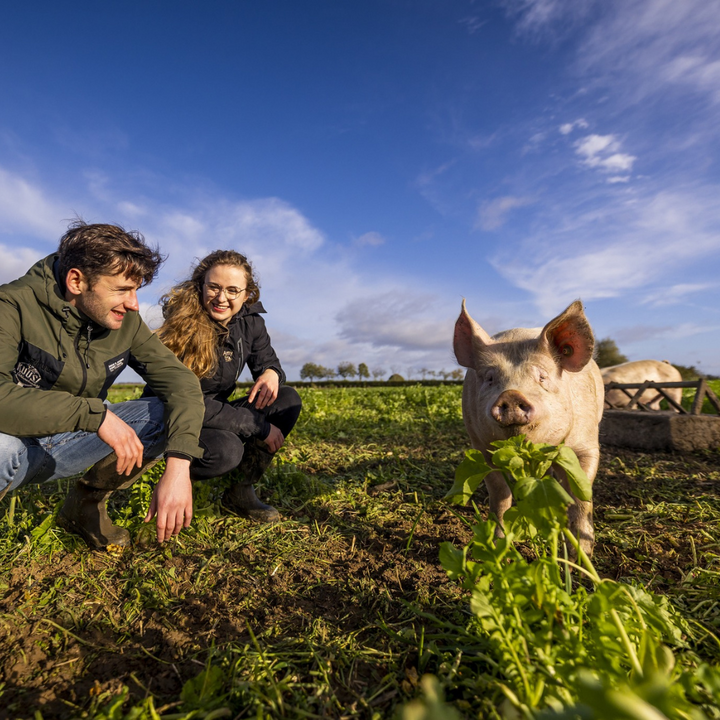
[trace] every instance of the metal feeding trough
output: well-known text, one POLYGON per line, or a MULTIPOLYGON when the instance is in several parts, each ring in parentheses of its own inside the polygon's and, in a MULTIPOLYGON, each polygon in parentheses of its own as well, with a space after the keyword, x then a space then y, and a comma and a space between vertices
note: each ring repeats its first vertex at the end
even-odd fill
POLYGON ((600 442, 605 444, 651 451, 687 451, 720 448, 720 400, 708 386, 705 378, 697 381, 680 382, 608 383, 605 387, 606 396, 610 390, 619 390, 629 399, 620 410, 607 402, 600 428, 600 442), (692 388, 696 391, 689 411, 684 408, 666 392, 676 388, 692 388), (660 399, 666 400, 670 410, 657 410, 650 408, 660 399), (716 414, 702 413, 703 404, 706 397, 716 414))

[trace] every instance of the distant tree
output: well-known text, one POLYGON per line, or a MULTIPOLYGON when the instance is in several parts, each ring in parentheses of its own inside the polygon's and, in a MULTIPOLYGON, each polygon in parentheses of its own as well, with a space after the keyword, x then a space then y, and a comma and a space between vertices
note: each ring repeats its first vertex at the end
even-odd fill
POLYGON ((599 367, 603 368, 620 364, 628 361, 628 358, 619 351, 615 341, 608 337, 600 340, 596 344, 596 361, 599 367))
POLYGON ((405 378, 401 375, 397 373, 393 373, 388 379, 388 382, 404 382, 405 378))
POLYGON ((323 368, 323 376, 321 376, 330 380, 335 378, 339 375, 338 374, 334 369, 330 368, 323 368))
POLYGON ((457 368, 449 373, 449 378, 455 380, 462 380, 465 375, 465 369, 461 368, 457 368))
POLYGON ((692 381, 700 379, 701 374, 695 366, 688 366, 673 364, 673 365, 680 373, 684 381, 692 381))
POLYGON ((368 366, 364 363, 360 363, 357 368, 357 374, 360 379, 368 379, 370 376, 370 372, 368 366))
POLYGON ((386 370, 384 368, 376 367, 372 369, 372 375, 375 380, 379 380, 378 379, 386 374, 386 370))
POLYGON ((326 371, 324 367, 315 363, 308 362, 303 365, 300 371, 300 378, 303 380, 309 379, 311 381, 315 378, 323 378, 326 371))
POLYGON ((357 370, 354 364, 346 361, 347 362, 342 362, 338 365, 337 372, 345 381, 348 377, 355 377, 357 374, 357 370))

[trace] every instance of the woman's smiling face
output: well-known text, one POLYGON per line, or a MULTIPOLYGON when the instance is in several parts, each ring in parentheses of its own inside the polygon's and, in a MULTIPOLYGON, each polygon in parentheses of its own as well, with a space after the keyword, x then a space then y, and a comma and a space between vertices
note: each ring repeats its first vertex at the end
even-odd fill
POLYGON ((247 296, 246 288, 247 282, 247 276, 245 270, 237 266, 220 264, 211 267, 205 275, 202 291, 202 304, 212 319, 223 325, 227 325, 231 318, 240 311, 247 296))

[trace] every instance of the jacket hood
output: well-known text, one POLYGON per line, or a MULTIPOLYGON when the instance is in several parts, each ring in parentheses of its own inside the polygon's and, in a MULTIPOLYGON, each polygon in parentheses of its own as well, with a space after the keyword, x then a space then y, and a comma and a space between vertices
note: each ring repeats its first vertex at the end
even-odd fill
POLYGON ((57 253, 44 258, 31 267, 25 275, 11 284, 25 286, 30 288, 39 302, 52 310, 56 314, 61 315, 65 313, 63 309, 67 305, 75 314, 79 314, 65 299, 57 273, 57 266, 59 259, 57 253))
POLYGON ((45 306, 59 319, 66 330, 71 336, 90 323, 93 327, 96 334, 104 330, 65 299, 58 272, 59 254, 52 254, 39 261, 29 269, 26 275, 11 283, 29 288, 33 293, 40 304, 45 306))

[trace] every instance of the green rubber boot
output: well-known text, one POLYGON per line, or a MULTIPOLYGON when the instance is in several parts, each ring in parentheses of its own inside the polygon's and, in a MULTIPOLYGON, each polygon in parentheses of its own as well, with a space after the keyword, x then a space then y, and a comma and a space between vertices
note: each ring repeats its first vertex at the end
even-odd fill
POLYGON ((116 470, 117 456, 112 453, 88 470, 84 476, 78 479, 67 495, 65 502, 58 514, 56 520, 57 525, 69 532, 80 536, 92 550, 103 550, 109 545, 126 547, 131 545, 130 533, 126 529, 113 525, 107 513, 106 504, 107 498, 116 490, 128 488, 158 461, 154 459, 146 461, 142 467, 129 475, 119 475, 116 470))
POLYGON ((242 479, 226 490, 222 498, 222 503, 224 507, 238 515, 260 523, 276 522, 280 520, 280 514, 275 508, 260 501, 255 492, 253 485, 261 479, 265 471, 273 461, 274 455, 261 447, 256 441, 250 440, 245 445, 245 453, 238 469, 242 474, 242 479))

